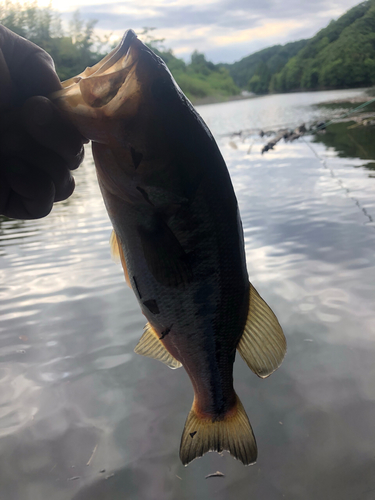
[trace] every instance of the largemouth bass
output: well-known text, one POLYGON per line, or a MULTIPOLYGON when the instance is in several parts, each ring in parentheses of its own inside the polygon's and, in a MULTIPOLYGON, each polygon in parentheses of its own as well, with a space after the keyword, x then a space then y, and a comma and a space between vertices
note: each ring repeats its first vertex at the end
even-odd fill
POLYGON ((243 235, 237 202, 226 165, 208 128, 177 85, 163 61, 138 39, 132 30, 128 30, 119 46, 96 65, 64 83, 64 89, 52 95, 53 100, 85 137, 91 140, 99 184, 114 230, 111 240, 112 252, 120 257, 127 283, 132 289, 148 322, 135 352, 161 361, 173 368, 184 367, 190 377, 194 391, 194 401, 186 422, 180 445, 180 458, 185 465, 209 451, 227 451, 246 465, 254 463, 257 457, 257 446, 249 420, 233 386, 233 365, 237 349, 252 371, 262 378, 269 376, 281 363, 286 351, 286 341, 275 315, 249 282, 246 266, 243 235))

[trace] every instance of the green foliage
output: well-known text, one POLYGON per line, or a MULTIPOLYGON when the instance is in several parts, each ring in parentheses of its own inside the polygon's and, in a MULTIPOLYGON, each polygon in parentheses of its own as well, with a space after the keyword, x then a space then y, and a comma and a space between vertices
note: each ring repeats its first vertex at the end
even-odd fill
POLYGON ((300 90, 330 89, 351 87, 370 86, 375 84, 375 0, 367 0, 351 9, 335 21, 331 21, 327 27, 319 31, 315 36, 308 40, 303 40, 281 46, 274 46, 255 53, 231 65, 226 65, 236 84, 258 94, 270 92, 284 92, 300 90))
POLYGON ((283 46, 278 45, 267 48, 248 56, 232 64, 226 64, 225 66, 229 71, 236 85, 242 88, 246 88, 254 75, 258 74, 260 77, 258 70, 261 64, 266 64, 271 75, 277 73, 283 68, 290 58, 296 55, 306 44, 308 40, 302 40, 289 43, 283 46))
POLYGON ((94 32, 95 21, 84 22, 77 11, 73 16, 69 28, 69 33, 64 33, 59 15, 49 7, 44 8, 38 7, 36 1, 24 4, 7 1, 0 4, 0 22, 11 30, 38 45, 48 52, 54 60, 57 73, 62 81, 79 73, 88 66, 92 65, 99 61, 103 56, 99 49, 108 42, 108 38, 99 39, 94 32))
MULTIPOLYGON (((347 158, 349 157, 373 160, 375 157, 374 126, 360 127, 353 127, 355 122, 344 123, 337 123, 329 126, 324 134, 316 134, 314 137, 314 142, 324 143, 328 148, 333 148, 338 152, 339 156, 347 158)), ((367 167, 375 171, 375 163, 371 162, 367 167)))
POLYGON ((375 81, 375 0, 368 0, 358 5, 350 10, 336 21, 331 21, 329 25, 314 36, 294 58, 290 59, 279 73, 273 76, 271 80, 270 91, 286 91, 306 89, 327 89, 366 86, 374 85, 375 81))
POLYGON ((257 94, 264 94, 268 92, 270 82, 271 78, 271 72, 265 62, 260 62, 257 67, 255 73, 250 80, 248 86, 250 91, 257 94))
POLYGON ((16 33, 28 39, 41 46, 48 44, 50 37, 61 35, 61 26, 56 15, 52 12, 50 8, 43 9, 39 9, 36 2, 31 2, 24 4, 11 2, 7 0, 0 4, 0 23, 7 27, 16 33))
MULTIPOLYGON (((155 28, 145 27, 140 34, 146 43, 165 61, 177 82, 188 97, 194 99, 210 97, 225 98, 239 93, 239 87, 246 88, 255 93, 262 94, 269 92, 285 92, 298 90, 343 88, 347 87, 370 86, 375 84, 375 0, 366 0, 350 10, 310 39, 289 43, 283 46, 277 45, 252 54, 233 64, 214 64, 206 59, 204 54, 194 51, 191 57, 191 61, 188 65, 163 46, 164 39, 156 39, 152 33, 155 28)), ((109 37, 99 38, 95 33, 96 21, 82 21, 78 11, 73 14, 67 33, 63 30, 60 17, 51 7, 40 8, 35 1, 23 4, 5 0, 0 6, 0 22, 11 30, 32 41, 50 53, 55 62, 57 73, 62 80, 70 78, 100 60, 103 56, 104 47, 109 45, 109 37)))
MULTIPOLYGON (((92 66, 104 56, 101 52, 104 46, 108 45, 109 37, 100 39, 95 33, 96 21, 83 22, 78 11, 74 13, 70 22, 68 33, 64 32, 59 15, 50 8, 39 8, 36 2, 24 4, 14 3, 7 0, 0 4, 0 22, 13 31, 37 44, 48 52, 54 59, 57 73, 62 81, 82 72, 87 66, 92 66)), ((156 38, 151 34, 155 28, 145 27, 139 35, 143 37, 145 43, 165 61, 174 77, 186 95, 191 99, 202 98, 209 96, 225 97, 238 94, 239 90, 226 68, 207 61, 204 55, 196 51, 192 55, 190 64, 186 64, 183 60, 174 56, 171 50, 165 49, 162 44, 165 40, 156 38)))
POLYGON ((214 96, 219 98, 232 96, 239 93, 239 89, 235 84, 227 69, 222 65, 216 65, 211 62, 206 60, 204 54, 194 51, 192 55, 190 64, 186 64, 183 60, 176 58, 173 54, 171 50, 165 51, 159 50, 151 43, 152 49, 164 60, 178 84, 187 97, 192 100, 205 98, 210 96, 214 96))

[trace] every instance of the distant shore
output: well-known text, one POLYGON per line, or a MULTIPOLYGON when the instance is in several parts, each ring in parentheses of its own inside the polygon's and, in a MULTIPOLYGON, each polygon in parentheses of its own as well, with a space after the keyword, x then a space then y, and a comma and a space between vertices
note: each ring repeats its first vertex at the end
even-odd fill
MULTIPOLYGON (((207 96, 203 98, 192 98, 190 99, 194 106, 199 106, 203 105, 220 103, 241 100, 246 100, 261 97, 268 95, 275 95, 273 94, 255 94, 243 95, 239 94, 237 95, 229 96, 215 95, 207 96)), ((365 102, 375 96, 375 88, 364 88, 363 94, 353 97, 342 99, 336 99, 331 101, 327 101, 321 104, 328 105, 351 104, 360 104, 363 102, 365 102)), ((302 90, 298 92, 309 92, 307 90, 302 90)), ((285 94, 289 94, 292 92, 285 92, 285 94)), ((314 92, 316 91, 309 91, 314 92)))
POLYGON ((347 104, 360 104, 368 101, 374 98, 375 97, 368 94, 364 93, 363 94, 353 97, 351 97, 343 99, 337 99, 330 101, 325 101, 321 103, 321 105, 326 106, 336 105, 347 104))
POLYGON ((219 96, 215 95, 209 96, 202 98, 194 98, 190 99, 193 105, 197 106, 220 103, 234 101, 251 99, 262 96, 254 94, 250 95, 244 95, 238 94, 240 95, 226 96, 219 96))

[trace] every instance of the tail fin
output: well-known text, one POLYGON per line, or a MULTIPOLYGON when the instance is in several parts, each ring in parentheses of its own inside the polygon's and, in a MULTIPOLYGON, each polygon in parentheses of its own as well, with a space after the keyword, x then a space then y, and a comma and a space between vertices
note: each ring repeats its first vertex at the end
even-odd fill
POLYGON ((257 447, 254 435, 248 418, 241 402, 236 395, 236 406, 222 420, 213 420, 212 417, 202 417, 195 411, 194 404, 187 418, 181 441, 180 450, 180 458, 183 464, 186 465, 196 458, 203 456, 207 452, 212 451, 221 452, 226 449, 234 458, 239 460, 245 465, 250 465, 256 463, 257 453, 257 447))

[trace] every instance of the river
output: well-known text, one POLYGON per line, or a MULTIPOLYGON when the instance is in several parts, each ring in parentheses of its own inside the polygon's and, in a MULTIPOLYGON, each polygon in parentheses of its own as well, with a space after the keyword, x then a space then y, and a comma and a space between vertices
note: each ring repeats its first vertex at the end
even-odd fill
POLYGON ((257 438, 259 457, 257 464, 247 468, 227 454, 210 453, 184 468, 178 458, 180 436, 194 395, 184 369, 172 371, 159 362, 132 353, 146 322, 118 264, 112 261, 109 250, 110 224, 99 192, 90 150, 76 176, 76 191, 70 199, 56 205, 48 218, 34 221, 0 220, 0 500, 225 500, 234 497, 238 500, 369 500, 375 498, 375 198, 374 157, 362 154, 363 147, 344 149, 339 140, 307 137, 291 143, 278 143, 275 149, 261 156, 261 149, 267 139, 255 133, 229 135, 242 130, 267 129, 321 118, 322 111, 314 103, 360 94, 359 89, 273 96, 198 107, 215 136, 231 173, 243 220, 248 270, 251 282, 272 307, 282 324, 288 343, 288 353, 281 367, 267 380, 258 379, 237 356, 234 373, 236 390, 245 406, 257 438), (218 470, 225 476, 205 478, 218 470))

